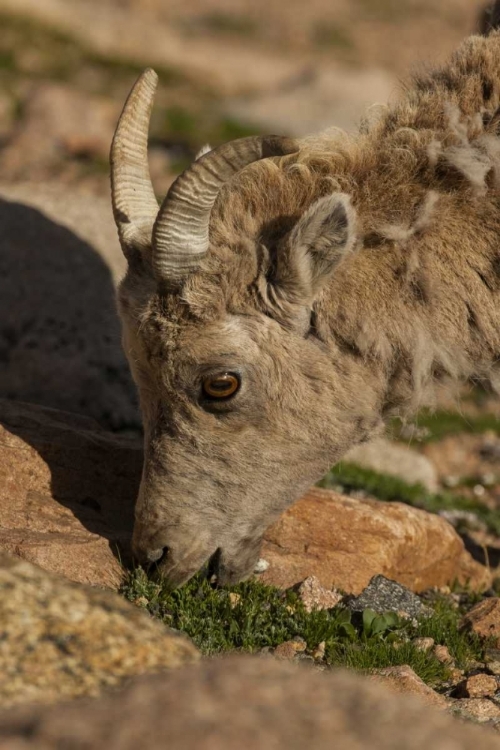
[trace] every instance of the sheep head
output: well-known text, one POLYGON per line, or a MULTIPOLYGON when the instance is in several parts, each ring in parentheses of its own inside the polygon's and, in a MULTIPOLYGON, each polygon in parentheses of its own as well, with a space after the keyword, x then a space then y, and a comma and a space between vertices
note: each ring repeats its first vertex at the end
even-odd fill
POLYGON ((124 346, 139 392, 145 432, 144 468, 136 509, 133 546, 139 561, 158 564, 159 571, 175 585, 182 584, 210 559, 216 562, 219 583, 240 581, 252 572, 265 529, 326 470, 342 451, 367 433, 370 417, 360 413, 354 394, 364 387, 359 374, 344 363, 332 364, 331 351, 311 322, 312 308, 341 259, 353 249, 356 241, 355 216, 348 197, 338 192, 323 195, 308 204, 283 182, 267 196, 263 164, 279 173, 274 157, 287 158, 298 150, 297 142, 277 136, 243 138, 204 154, 176 179, 159 208, 150 180, 147 161, 148 124, 157 80, 155 73, 147 69, 134 86, 120 119, 111 150, 113 210, 128 267, 118 295, 124 346), (247 173, 254 187, 240 196, 236 182, 247 173))

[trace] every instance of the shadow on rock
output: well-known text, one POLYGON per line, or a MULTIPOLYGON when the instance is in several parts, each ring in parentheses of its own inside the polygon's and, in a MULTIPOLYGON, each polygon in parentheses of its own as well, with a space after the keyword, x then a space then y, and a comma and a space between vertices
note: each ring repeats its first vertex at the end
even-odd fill
POLYGON ((477 543, 468 533, 461 534, 466 549, 475 560, 483 565, 496 569, 500 564, 500 549, 489 545, 482 545, 477 543))
POLYGON ((0 548, 16 554, 47 569, 81 582, 118 586, 122 576, 121 563, 130 563, 130 542, 133 524, 133 511, 141 474, 142 452, 139 439, 115 435, 104 431, 91 419, 42 407, 0 399, 0 548))
POLYGON ((51 220, 39 211, 23 204, 0 199, 0 224, 2 231, 0 258, 0 396, 80 413, 94 418, 107 427, 113 429, 140 428, 135 391, 125 358, 121 350, 119 324, 115 309, 113 284, 109 268, 94 248, 68 229, 51 220))

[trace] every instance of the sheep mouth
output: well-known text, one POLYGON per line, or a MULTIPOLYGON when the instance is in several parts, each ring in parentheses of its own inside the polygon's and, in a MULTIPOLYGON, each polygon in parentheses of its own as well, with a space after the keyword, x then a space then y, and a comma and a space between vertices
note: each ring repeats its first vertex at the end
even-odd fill
POLYGON ((222 550, 219 546, 215 551, 210 557, 205 570, 206 577, 210 584, 213 588, 217 588, 219 584, 219 573, 221 558, 221 554, 222 550))

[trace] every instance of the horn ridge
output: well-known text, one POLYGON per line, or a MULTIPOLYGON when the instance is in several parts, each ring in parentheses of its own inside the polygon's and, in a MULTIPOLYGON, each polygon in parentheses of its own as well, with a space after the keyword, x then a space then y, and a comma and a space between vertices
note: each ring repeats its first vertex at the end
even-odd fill
POLYGON ((173 287, 180 285, 185 277, 196 268, 209 249, 209 224, 211 212, 221 187, 237 173, 252 162, 273 156, 281 156, 298 151, 298 143, 292 139, 273 135, 263 137, 255 136, 240 139, 224 144, 200 157, 173 182, 160 208, 153 229, 153 269, 158 279, 173 287))
POLYGON ((151 234, 158 211, 158 205, 150 178, 147 153, 149 122, 159 76, 149 67, 143 72, 134 85, 126 101, 118 122, 112 143, 110 155, 111 171, 111 188, 113 212, 122 245, 127 255, 127 248, 135 247, 143 248, 150 244, 151 234))

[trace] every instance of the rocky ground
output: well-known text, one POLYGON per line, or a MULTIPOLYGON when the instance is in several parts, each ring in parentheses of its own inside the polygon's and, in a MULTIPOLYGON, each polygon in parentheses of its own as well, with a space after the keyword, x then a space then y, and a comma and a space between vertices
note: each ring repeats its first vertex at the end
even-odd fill
POLYGON ((408 0, 309 2, 270 0, 236 4, 223 0, 98 0, 0 0, 0 679, 0 749, 160 747, 167 731, 171 748, 328 748, 333 735, 341 748, 447 748, 499 747, 500 721, 500 400, 474 384, 440 394, 435 412, 422 411, 411 423, 391 422, 385 439, 354 450, 266 533, 260 574, 233 589, 214 589, 201 577, 173 594, 130 564, 129 540, 142 457, 136 397, 121 349, 112 293, 125 267, 108 203, 107 153, 117 115, 132 81, 145 64, 155 64, 162 81, 152 124, 151 170, 159 196, 202 144, 270 130, 301 134, 330 124, 353 129, 368 104, 396 98, 398 81, 418 61, 442 60, 480 20, 480 2, 408 0))

